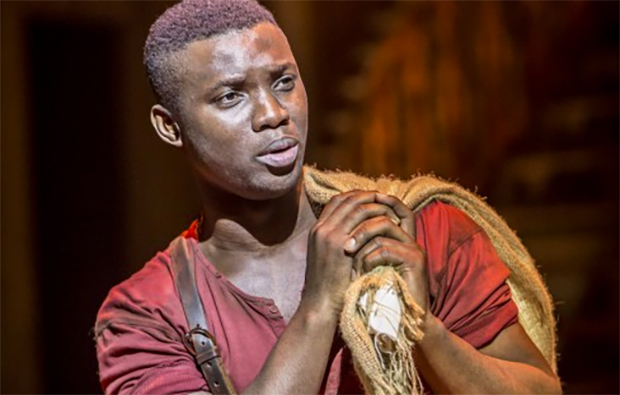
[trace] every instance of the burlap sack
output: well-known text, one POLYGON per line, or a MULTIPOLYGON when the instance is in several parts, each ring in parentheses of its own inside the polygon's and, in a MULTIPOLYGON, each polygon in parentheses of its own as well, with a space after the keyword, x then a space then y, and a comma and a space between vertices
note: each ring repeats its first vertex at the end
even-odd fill
MULTIPOLYGON (((556 358, 556 325, 553 313, 552 299, 532 258, 516 235, 496 212, 479 197, 456 184, 444 181, 432 176, 416 176, 407 181, 384 177, 375 180, 346 172, 323 172, 311 167, 304 167, 304 187, 313 207, 317 213, 334 195, 351 190, 375 190, 398 197, 415 212, 434 200, 438 200, 458 208, 466 213, 486 232, 499 255, 511 272, 508 283, 511 289, 513 298, 519 309, 519 321, 529 336, 544 356, 554 371, 557 371, 556 358)), ((353 325, 343 313, 340 325, 341 329, 353 325)), ((361 355, 359 350, 351 350, 354 357, 356 353, 361 355)))

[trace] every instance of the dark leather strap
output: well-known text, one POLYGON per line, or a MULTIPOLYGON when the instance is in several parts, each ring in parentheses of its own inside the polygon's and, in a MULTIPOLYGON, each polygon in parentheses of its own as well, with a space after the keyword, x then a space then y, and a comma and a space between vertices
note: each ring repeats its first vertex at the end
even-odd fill
POLYGON ((173 243, 171 250, 172 263, 175 281, 181 300, 190 330, 184 337, 185 346, 195 358, 207 382, 212 393, 217 395, 236 394, 232 384, 224 369, 218 349, 212 336, 209 332, 205 313, 197 289, 195 274, 195 261, 193 251, 184 237, 179 237, 173 243))

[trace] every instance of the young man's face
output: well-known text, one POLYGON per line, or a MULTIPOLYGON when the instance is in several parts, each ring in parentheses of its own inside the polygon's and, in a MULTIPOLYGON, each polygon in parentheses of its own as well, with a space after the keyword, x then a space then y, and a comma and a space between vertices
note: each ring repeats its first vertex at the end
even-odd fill
POLYGON ((280 196, 295 187, 301 175, 307 132, 307 97, 296 63, 285 36, 278 27, 268 23, 261 23, 252 28, 233 32, 192 43, 184 51, 179 101, 182 142, 187 147, 192 165, 204 180, 213 186, 248 199, 267 199, 280 196))

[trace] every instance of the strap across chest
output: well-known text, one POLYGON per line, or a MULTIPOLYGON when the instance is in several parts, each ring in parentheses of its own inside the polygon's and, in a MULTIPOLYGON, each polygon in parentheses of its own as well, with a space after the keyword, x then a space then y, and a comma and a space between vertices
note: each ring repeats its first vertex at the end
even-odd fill
POLYGON ((189 352, 193 355, 199 367, 209 386, 211 392, 216 395, 235 394, 234 388, 225 370, 215 341, 209 330, 204 310, 197 289, 195 273, 195 262, 193 250, 184 237, 179 237, 173 243, 171 251, 173 274, 190 330, 184 336, 184 343, 189 352))

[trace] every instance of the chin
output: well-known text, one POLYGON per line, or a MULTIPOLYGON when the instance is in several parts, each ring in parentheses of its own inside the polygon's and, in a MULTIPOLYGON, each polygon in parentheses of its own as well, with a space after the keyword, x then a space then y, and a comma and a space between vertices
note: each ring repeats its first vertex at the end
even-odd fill
POLYGON ((301 160, 289 169, 268 169, 268 171, 254 177, 241 187, 242 191, 239 195, 244 198, 252 200, 267 200, 280 198, 291 192, 295 191, 301 181, 303 164, 301 160))

